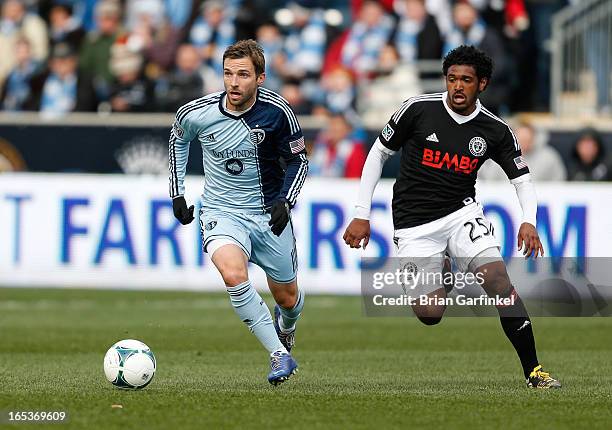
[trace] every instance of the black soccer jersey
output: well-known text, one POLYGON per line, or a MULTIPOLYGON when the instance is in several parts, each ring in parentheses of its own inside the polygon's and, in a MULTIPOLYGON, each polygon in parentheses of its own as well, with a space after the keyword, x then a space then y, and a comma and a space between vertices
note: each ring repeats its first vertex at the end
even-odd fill
POLYGON ((380 133, 379 138, 384 146, 394 151, 402 149, 400 170, 393 191, 392 211, 395 229, 414 227, 443 217, 461 208, 475 197, 475 183, 478 169, 489 157, 501 166, 510 180, 529 173, 516 138, 508 125, 490 112, 478 100, 476 109, 470 116, 462 116, 452 111, 446 104, 446 93, 437 93, 410 98, 398 109, 380 133))

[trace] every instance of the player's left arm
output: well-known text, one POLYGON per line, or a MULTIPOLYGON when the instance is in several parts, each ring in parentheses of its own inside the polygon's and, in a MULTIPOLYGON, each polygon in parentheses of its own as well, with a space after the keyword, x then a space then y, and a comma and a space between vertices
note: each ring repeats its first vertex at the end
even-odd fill
POLYGON ((491 158, 500 165, 514 186, 523 213, 522 222, 517 237, 517 246, 519 251, 522 250, 524 256, 528 257, 533 255, 536 258, 544 255, 544 250, 536 228, 537 202, 537 197, 528 167, 522 156, 522 152, 514 134, 508 125, 500 143, 493 151, 491 158))
POLYGON ((308 170, 308 161, 306 155, 305 143, 303 133, 295 115, 291 111, 290 114, 284 114, 282 117, 277 137, 278 141, 278 150, 279 154, 284 160, 286 164, 286 169, 283 184, 277 197, 272 204, 271 213, 271 218, 269 224, 273 233, 279 237, 289 221, 291 208, 295 205, 299 194, 306 178, 308 170))
POLYGON ((537 197, 533 183, 531 179, 531 175, 528 173, 511 181, 515 188, 516 193, 523 212, 522 223, 519 230, 517 238, 517 246, 519 251, 523 248, 523 255, 527 257, 533 255, 535 259, 539 256, 544 256, 544 250, 536 228, 537 201, 537 197))

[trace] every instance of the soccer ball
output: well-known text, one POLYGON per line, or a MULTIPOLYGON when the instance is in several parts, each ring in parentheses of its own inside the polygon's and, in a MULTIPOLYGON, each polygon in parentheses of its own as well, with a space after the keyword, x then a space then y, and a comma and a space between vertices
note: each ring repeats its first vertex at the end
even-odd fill
POLYGON ((127 339, 115 343, 107 352, 104 358, 104 372, 107 380, 117 387, 125 389, 141 389, 147 386, 152 380, 156 370, 156 360, 154 354, 146 344, 137 340, 127 339))

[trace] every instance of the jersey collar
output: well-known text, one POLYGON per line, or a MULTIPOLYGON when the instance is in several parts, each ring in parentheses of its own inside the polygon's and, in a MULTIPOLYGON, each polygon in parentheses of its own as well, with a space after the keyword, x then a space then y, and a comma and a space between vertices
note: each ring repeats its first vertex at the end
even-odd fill
POLYGON ((234 119, 238 119, 242 117, 246 114, 251 110, 252 110, 255 105, 259 99, 259 91, 257 88, 256 93, 256 99, 254 103, 247 109, 243 111, 230 111, 225 108, 227 94, 228 93, 224 91, 221 96, 219 103, 219 108, 222 113, 227 116, 234 119))
POLYGON ((476 105, 476 109, 471 114, 466 116, 458 114, 451 109, 447 104, 447 100, 448 92, 444 92, 442 98, 443 104, 445 108, 448 113, 458 124, 462 124, 466 123, 476 117, 480 113, 481 109, 481 103, 477 98, 476 105))

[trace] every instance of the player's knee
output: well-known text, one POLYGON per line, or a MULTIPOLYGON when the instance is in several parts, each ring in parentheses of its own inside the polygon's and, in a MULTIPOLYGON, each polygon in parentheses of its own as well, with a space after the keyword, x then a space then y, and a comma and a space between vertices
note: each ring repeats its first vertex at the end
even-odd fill
POLYGON ((430 326, 438 324, 442 320, 442 316, 437 317, 425 316, 417 316, 418 319, 424 324, 430 326))
POLYGON ((479 268, 478 271, 484 274, 484 282, 483 287, 489 295, 493 294, 494 295, 504 296, 504 294, 511 290, 512 286, 504 264, 500 262, 498 263, 492 264, 485 268, 479 268))
POLYGON ((289 309, 293 308, 296 304, 297 300, 297 291, 287 291, 275 298, 278 305, 282 307, 282 308, 289 309))
POLYGON ((413 306, 413 310, 419 321, 426 325, 434 325, 438 324, 441 320, 443 316, 445 310, 445 306, 413 306))
POLYGON ((247 271, 242 268, 238 267, 228 267, 221 271, 222 278, 227 286, 235 286, 247 281, 248 279, 248 275, 247 271))

